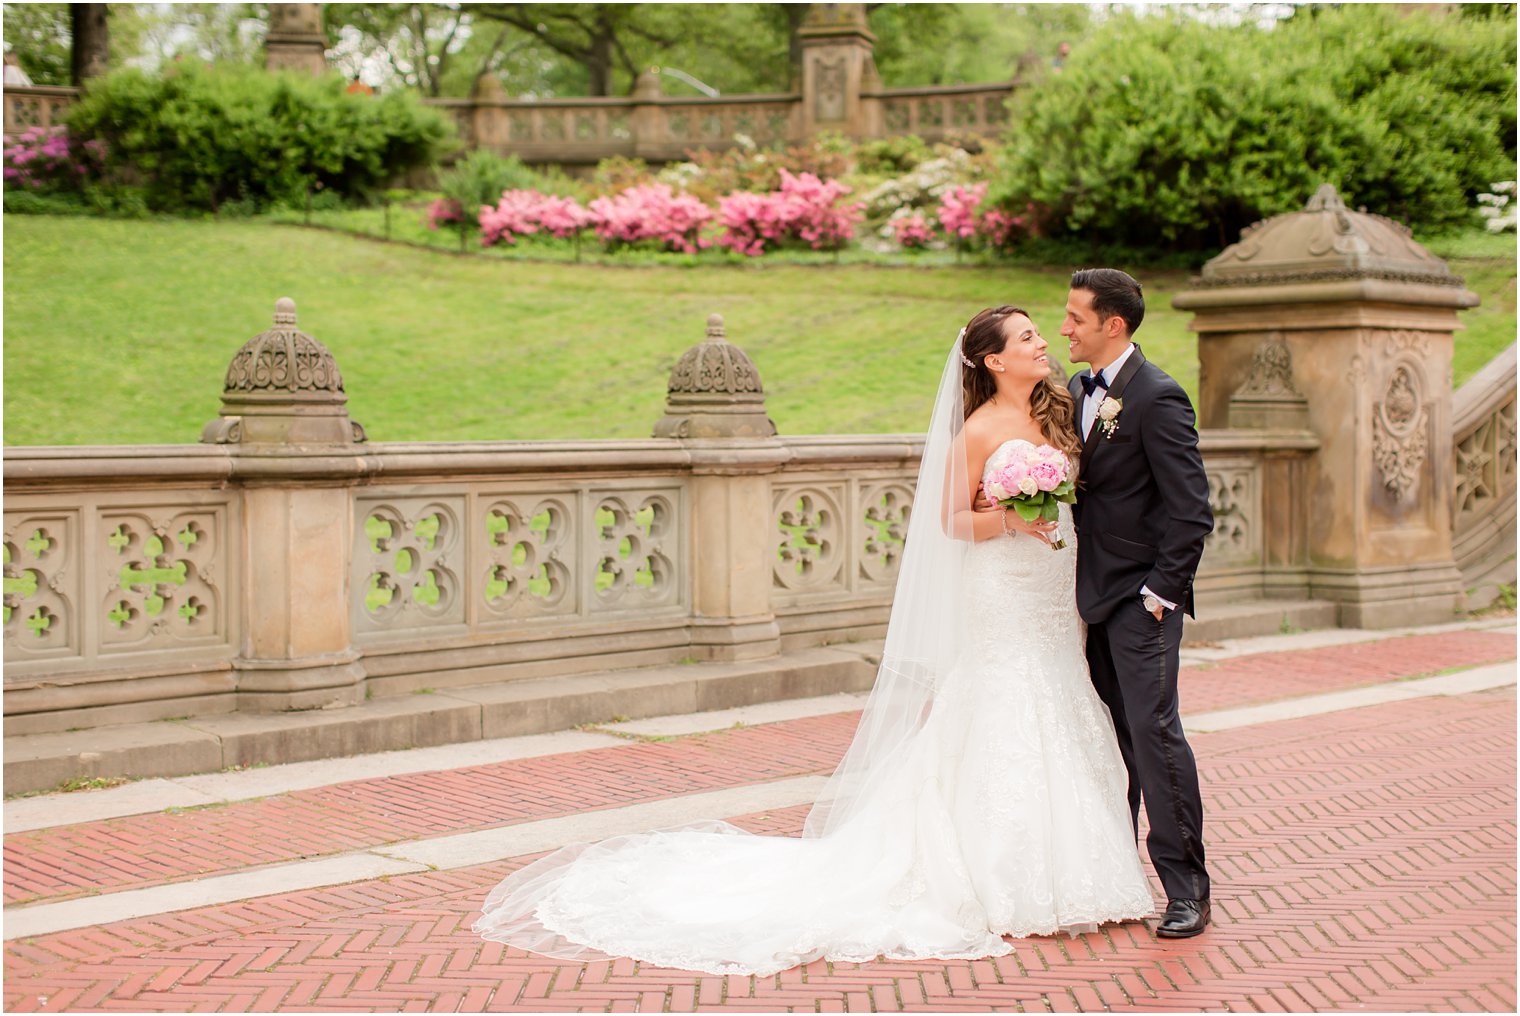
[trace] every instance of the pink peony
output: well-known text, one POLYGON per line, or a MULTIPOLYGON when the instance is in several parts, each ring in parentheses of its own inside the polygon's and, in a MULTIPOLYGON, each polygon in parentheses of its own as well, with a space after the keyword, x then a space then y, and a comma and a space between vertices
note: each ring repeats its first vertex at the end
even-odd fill
POLYGON ((1046 492, 1055 490, 1065 480, 1065 470, 1058 464, 1043 458, 1030 467, 1029 474, 1033 479, 1038 490, 1046 492))

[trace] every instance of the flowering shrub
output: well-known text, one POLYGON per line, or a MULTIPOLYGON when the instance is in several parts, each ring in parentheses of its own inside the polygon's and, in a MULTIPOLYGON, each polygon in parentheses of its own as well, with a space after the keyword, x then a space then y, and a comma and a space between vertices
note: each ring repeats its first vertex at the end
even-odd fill
POLYGON ((699 236, 701 229, 713 216, 713 210, 691 195, 675 193, 667 184, 651 184, 631 187, 614 196, 597 198, 590 203, 589 210, 596 233, 606 242, 632 244, 647 241, 658 242, 664 249, 692 253, 709 245, 709 241, 699 236))
POLYGON ((994 248, 1008 248, 1019 239, 1033 232, 1034 204, 1028 205, 1024 214, 1013 215, 999 208, 983 209, 982 205, 988 190, 986 182, 949 189, 945 194, 938 212, 938 218, 948 233, 962 241, 980 238, 994 248))
POLYGON ((862 204, 840 204, 851 188, 836 180, 823 181, 808 171, 795 175, 782 168, 780 172, 780 190, 767 194, 740 192, 721 198, 719 206, 719 222, 725 228, 717 243, 747 256, 763 255, 767 245, 794 239, 807 243, 815 250, 837 250, 853 237, 855 224, 861 220, 862 204))
POLYGON ((911 214, 894 218, 891 222, 891 226, 895 240, 904 248, 917 249, 927 247, 932 239, 932 228, 922 214, 916 212, 911 214))
POLYGON ((837 135, 821 134, 809 143, 784 149, 762 148, 750 135, 734 134, 734 146, 722 151, 700 150, 687 152, 687 161, 673 164, 660 171, 657 179, 711 203, 724 196, 743 191, 758 193, 774 191, 781 187, 781 173, 785 171, 794 174, 810 173, 820 178, 839 178, 849 171, 852 160, 851 145, 837 135))
POLYGON ((975 177, 979 170, 978 162, 965 150, 942 145, 936 147, 942 154, 922 162, 903 175, 886 180, 865 192, 862 198, 873 221, 889 217, 902 208, 927 208, 937 204, 948 190, 975 177))
POLYGON ((465 216, 462 207, 459 202, 451 198, 444 197, 436 200, 429 206, 426 218, 426 223, 429 229, 436 231, 440 226, 461 227, 465 224, 465 216))
POLYGON ((479 215, 482 245, 513 244, 517 236, 542 232, 561 238, 571 237, 591 223, 591 215, 573 199, 540 193, 532 190, 508 190, 503 193, 496 207, 482 206, 479 215))
POLYGON ((65 127, 57 126, 52 128, 32 127, 3 149, 3 176, 7 185, 37 191, 76 189, 85 178, 98 171, 104 159, 105 143, 98 141, 78 142, 70 137, 65 127))
POLYGON ((1487 231, 1493 233, 1516 229, 1517 219, 1517 208, 1512 204, 1516 189, 1516 180, 1491 183, 1489 193, 1478 194, 1479 214, 1484 220, 1487 231))
POLYGON ((938 212, 939 222, 951 236, 964 240, 977 236, 980 219, 978 209, 987 192, 987 185, 983 183, 967 186, 958 186, 945 191, 938 212))

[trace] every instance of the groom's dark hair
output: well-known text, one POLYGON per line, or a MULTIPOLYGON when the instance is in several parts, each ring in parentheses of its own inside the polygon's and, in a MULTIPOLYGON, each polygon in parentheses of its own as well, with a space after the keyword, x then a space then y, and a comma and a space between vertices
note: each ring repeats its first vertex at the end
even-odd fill
POLYGON ((1145 306, 1140 283, 1123 271, 1107 268, 1080 269, 1072 275, 1070 289, 1085 290, 1093 293, 1093 307, 1101 322, 1116 316, 1123 318, 1130 336, 1138 330, 1144 318, 1145 306))

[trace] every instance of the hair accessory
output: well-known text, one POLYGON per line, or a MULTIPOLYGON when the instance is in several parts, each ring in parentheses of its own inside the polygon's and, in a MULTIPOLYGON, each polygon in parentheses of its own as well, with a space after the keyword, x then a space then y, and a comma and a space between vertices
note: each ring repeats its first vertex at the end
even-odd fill
POLYGON ((961 328, 957 337, 957 346, 960 351, 960 356, 961 360, 966 367, 975 368, 975 363, 966 356, 964 352, 964 340, 966 333, 966 327, 961 328))

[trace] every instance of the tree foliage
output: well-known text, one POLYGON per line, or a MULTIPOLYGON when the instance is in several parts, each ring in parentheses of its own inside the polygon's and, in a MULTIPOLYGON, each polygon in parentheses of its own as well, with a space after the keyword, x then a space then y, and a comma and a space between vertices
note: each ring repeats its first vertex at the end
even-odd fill
POLYGON ((34 83, 40 85, 68 85, 71 81, 71 31, 68 4, 56 3, 5 3, 3 7, 3 36, 6 51, 15 53, 22 68, 34 83))
POLYGON ((314 189, 345 197, 370 193, 405 171, 431 163, 445 143, 450 129, 440 112, 423 107, 412 92, 398 91, 382 96, 349 95, 337 74, 320 77, 243 67, 207 68, 188 62, 156 76, 129 67, 96 81, 68 117, 70 132, 80 140, 105 142, 107 184, 139 190, 150 210, 219 212, 230 204, 249 211, 274 202, 296 203, 314 189))
POLYGON ((1011 135, 995 197, 1020 211, 1033 201, 1058 235, 1101 236, 1105 242, 1143 248, 1220 246, 1256 219, 1300 208, 1321 182, 1331 182, 1352 205, 1365 205, 1416 226, 1439 226, 1468 218, 1473 194, 1515 173, 1515 49, 1513 16, 1485 21, 1355 5, 1303 11, 1276 26, 1212 26, 1186 16, 1115 17, 1074 53, 1064 70, 1016 96, 1011 135))

